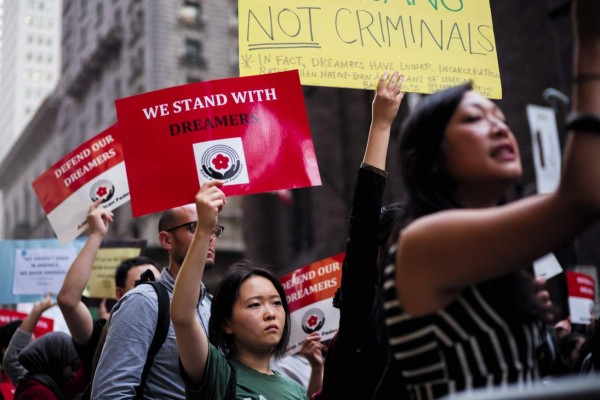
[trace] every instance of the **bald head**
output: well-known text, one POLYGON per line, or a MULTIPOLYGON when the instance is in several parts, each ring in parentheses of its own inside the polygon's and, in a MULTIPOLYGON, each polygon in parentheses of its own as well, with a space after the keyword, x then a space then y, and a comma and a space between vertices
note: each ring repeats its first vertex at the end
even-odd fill
POLYGON ((191 214, 195 214, 195 208, 193 204, 187 205, 170 209, 163 212, 162 213, 159 219, 158 225, 158 229, 159 233, 173 227, 190 221, 182 220, 191 214))

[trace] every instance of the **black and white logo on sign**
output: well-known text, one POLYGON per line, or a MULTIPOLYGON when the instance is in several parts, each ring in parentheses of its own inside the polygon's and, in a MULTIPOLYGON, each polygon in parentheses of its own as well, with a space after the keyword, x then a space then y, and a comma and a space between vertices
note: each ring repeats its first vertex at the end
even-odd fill
POLYGON ((241 184, 249 182, 247 170, 247 166, 242 144, 241 138, 232 138, 198 143, 193 145, 196 164, 199 180, 201 184, 209 180, 215 179, 222 180, 227 184, 241 184))

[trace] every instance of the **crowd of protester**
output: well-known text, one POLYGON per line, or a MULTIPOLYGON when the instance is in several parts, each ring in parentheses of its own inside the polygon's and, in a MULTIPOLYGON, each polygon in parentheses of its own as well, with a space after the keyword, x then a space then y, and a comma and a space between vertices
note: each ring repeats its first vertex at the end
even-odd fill
POLYGON ((372 106, 372 119, 363 162, 357 172, 341 285, 333 303, 340 311, 339 328, 333 339, 323 342, 318 331, 307 336, 298 354, 285 355, 290 335, 290 312, 283 287, 270 269, 254 260, 242 260, 229 267, 213 295, 202 282, 205 271, 215 265, 217 240, 226 229, 218 224, 220 212, 228 205, 219 180, 203 183, 192 204, 164 211, 159 218, 158 240, 169 256, 169 265, 163 268, 147 257, 128 258, 115 271, 116 306, 96 320, 81 299, 100 245, 110 228, 114 215, 95 202, 88 212, 89 236, 70 268, 56 299, 71 334, 56 331, 35 339, 33 331, 43 312, 55 305, 50 295, 39 301, 25 319, 0 327, 1 382, 14 385, 14 400, 95 399, 431 399, 482 389, 494 392, 513 386, 535 389, 538 383, 549 385, 568 375, 586 378, 600 370, 600 328, 593 317, 589 326, 575 325, 568 318, 556 322, 548 295, 527 269, 533 261, 575 237, 600 217, 600 38, 600 0, 574 0, 573 4, 574 48, 573 108, 568 123, 570 130, 561 183, 556 192, 503 204, 505 191, 522 173, 518 144, 499 107, 473 90, 469 83, 424 97, 403 122, 399 152, 405 196, 402 202, 382 207, 390 132, 403 98, 403 76, 397 72, 385 72, 378 82, 372 106))

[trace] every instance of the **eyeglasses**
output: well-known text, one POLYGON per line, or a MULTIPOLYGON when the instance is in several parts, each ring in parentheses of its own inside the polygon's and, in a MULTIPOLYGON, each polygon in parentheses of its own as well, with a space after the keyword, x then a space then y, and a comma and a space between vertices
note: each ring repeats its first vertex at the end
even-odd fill
MULTIPOLYGON (((164 230, 167 232, 171 232, 175 230, 180 228, 185 227, 190 231, 190 233, 194 234, 196 230, 198 222, 197 221, 193 221, 191 222, 186 223, 167 229, 164 230)), ((214 236, 219 239, 223 234, 225 227, 220 225, 217 225, 214 230, 212 234, 214 236)))

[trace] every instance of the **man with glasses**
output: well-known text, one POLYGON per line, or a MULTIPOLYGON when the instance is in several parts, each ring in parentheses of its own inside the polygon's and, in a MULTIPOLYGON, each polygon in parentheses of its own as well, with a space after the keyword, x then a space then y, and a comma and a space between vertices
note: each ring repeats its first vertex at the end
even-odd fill
MULTIPOLYGON (((95 374, 92 391, 92 399, 112 399, 135 398, 135 387, 139 385, 147 354, 155 332, 158 316, 158 301, 156 291, 149 285, 140 285, 128 293, 114 306, 107 336, 95 374)), ((163 269, 157 281, 164 284, 171 298, 175 280, 186 255, 198 223, 195 205, 188 205, 164 211, 159 220, 159 243, 169 254, 169 267, 163 269)), ((156 355, 147 377, 143 399, 185 399, 184 385, 179 373, 178 362, 179 358, 173 328, 171 322, 166 340, 156 355)), ((211 304, 211 298, 202 283, 201 294, 197 304, 197 315, 207 335, 211 304)), ((205 268, 210 268, 214 265, 216 239, 223 235, 224 227, 217 225, 210 242, 205 268)))

